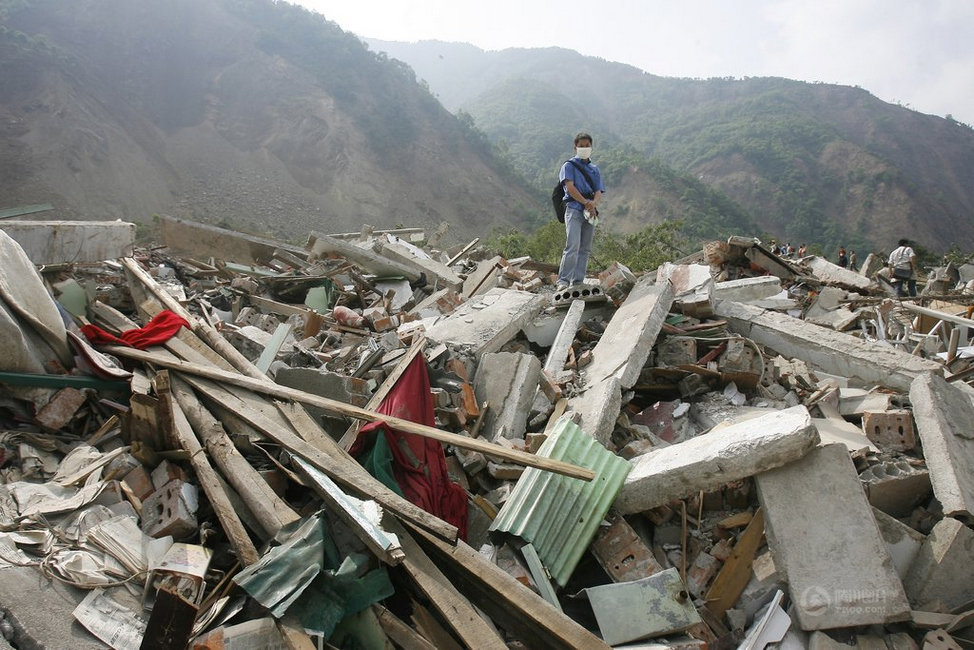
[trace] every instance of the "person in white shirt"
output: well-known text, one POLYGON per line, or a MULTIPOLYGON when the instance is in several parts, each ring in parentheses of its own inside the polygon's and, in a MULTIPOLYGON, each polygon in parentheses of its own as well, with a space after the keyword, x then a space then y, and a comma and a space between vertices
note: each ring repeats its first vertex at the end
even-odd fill
POLYGON ((916 254, 906 239, 900 239, 897 248, 889 255, 888 264, 892 284, 896 287, 898 296, 904 298, 907 294, 912 297, 917 295, 916 286, 916 254), (904 282, 907 286, 907 291, 904 291, 904 282))

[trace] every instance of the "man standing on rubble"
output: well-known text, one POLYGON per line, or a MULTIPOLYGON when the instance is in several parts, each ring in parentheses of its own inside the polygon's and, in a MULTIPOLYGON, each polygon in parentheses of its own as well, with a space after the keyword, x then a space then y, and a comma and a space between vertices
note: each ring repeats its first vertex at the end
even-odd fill
POLYGON ((899 239, 898 248, 894 249, 888 259, 891 283, 896 287, 898 297, 904 297, 908 294, 903 290, 904 282, 908 285, 909 296, 913 297, 917 296, 916 285, 916 268, 917 262, 916 253, 909 244, 908 239, 899 239))
POLYGON ((559 174, 559 179, 564 188, 566 242, 559 270, 557 290, 584 282, 595 227, 598 217, 598 203, 605 190, 598 167, 591 162, 593 138, 587 133, 579 133, 574 137, 575 156, 563 164, 559 174))

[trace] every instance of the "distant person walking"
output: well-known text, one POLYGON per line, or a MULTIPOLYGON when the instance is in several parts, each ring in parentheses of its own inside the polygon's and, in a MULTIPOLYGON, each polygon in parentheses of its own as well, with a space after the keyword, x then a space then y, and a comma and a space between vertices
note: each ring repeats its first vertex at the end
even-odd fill
POLYGON ((908 286, 908 295, 914 298, 917 294, 916 287, 916 272, 917 260, 915 251, 910 247, 908 239, 900 239, 897 248, 889 255, 888 262, 892 284, 896 288, 898 297, 905 297, 907 293, 904 289, 904 283, 908 286))
POLYGON ((840 247, 838 254, 838 262, 837 262, 840 267, 847 268, 849 260, 848 259, 847 253, 844 247, 840 247))
POLYGON ((566 242, 559 270, 557 288, 560 290, 572 285, 582 283, 585 279, 596 220, 598 216, 598 204, 605 190, 598 167, 591 162, 593 139, 588 133, 578 133, 574 139, 575 156, 561 167, 559 178, 564 188, 566 205, 565 216, 566 242))
POLYGON ((849 269, 853 271, 858 271, 859 269, 858 265, 856 252, 854 250, 850 250, 849 255, 849 269))

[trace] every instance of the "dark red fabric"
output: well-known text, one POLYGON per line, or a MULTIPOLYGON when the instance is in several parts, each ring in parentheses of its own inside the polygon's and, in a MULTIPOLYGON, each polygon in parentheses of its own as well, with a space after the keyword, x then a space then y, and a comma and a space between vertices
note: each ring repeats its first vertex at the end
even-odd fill
POLYGON ((190 323, 170 310, 165 310, 156 315, 144 327, 132 329, 121 333, 118 337, 94 325, 86 325, 81 328, 82 332, 91 343, 97 345, 110 344, 123 345, 143 349, 166 342, 176 334, 181 327, 190 328, 190 323))
MULTIPOLYGON (((467 534, 468 505, 466 490, 450 480, 441 443, 432 439, 396 430, 381 422, 373 422, 363 427, 349 452, 355 457, 371 445, 372 432, 384 434, 394 457, 393 473, 407 500, 457 527, 460 537, 466 541, 467 534)), ((429 378, 425 360, 422 355, 417 355, 389 394, 376 410, 381 413, 432 427, 436 425, 429 378)))

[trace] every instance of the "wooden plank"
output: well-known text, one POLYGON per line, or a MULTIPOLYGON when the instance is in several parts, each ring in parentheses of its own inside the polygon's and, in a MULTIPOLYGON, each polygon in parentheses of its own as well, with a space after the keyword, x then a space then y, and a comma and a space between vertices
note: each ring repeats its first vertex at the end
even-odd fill
POLYGON ((608 650, 609 646, 565 614, 557 610, 539 596, 462 541, 453 547, 420 529, 407 523, 420 545, 429 553, 431 558, 459 589, 502 628, 512 633, 532 649, 551 648, 566 650, 581 648, 588 650, 608 650))
POLYGON ((480 242, 480 238, 478 237, 470 242, 447 262, 446 266, 451 266, 470 250, 480 242))
MULTIPOLYGON (((400 358, 395 368, 385 379, 368 401, 365 408, 371 410, 377 409, 388 395, 416 356, 425 348, 426 339, 423 335, 414 340, 407 353, 400 358)), ((361 425, 361 421, 357 420, 345 431, 338 445, 347 451, 354 442, 361 425)))
POLYGON ((483 649, 505 650, 507 646, 504 641, 448 579, 427 555, 411 535, 394 517, 385 516, 382 524, 391 532, 399 536, 405 555, 402 565, 416 584, 448 623, 460 639, 467 647, 478 650, 483 649))
POLYGON ((294 315, 305 316, 314 311, 305 306, 283 303, 262 297, 247 294, 246 300, 250 305, 258 308, 264 311, 287 317, 294 315))
POLYGON ((433 644, 380 604, 373 604, 373 609, 385 633, 396 645, 404 650, 438 650, 433 644))
POLYGON ((720 620, 726 611, 734 606, 750 579, 752 562, 764 536, 764 519, 763 510, 758 509, 735 546, 730 557, 725 562, 706 595, 707 608, 720 620))
POLYGON ((208 453, 266 530, 275 535, 285 525, 298 521, 300 517, 290 506, 273 491, 264 479, 234 446, 221 422, 206 410, 190 388, 178 378, 172 378, 172 392, 176 401, 202 442, 208 453))
POLYGON ((312 394, 296 389, 278 385, 264 379, 259 379, 196 364, 172 359, 156 352, 149 352, 121 346, 104 346, 102 350, 117 356, 153 364, 181 372, 237 386, 282 399, 289 399, 316 406, 335 413, 363 420, 384 422, 392 428, 426 437, 458 447, 475 451, 516 464, 532 467, 586 480, 591 480, 595 477, 594 471, 568 463, 538 456, 521 451, 510 449, 482 440, 451 433, 396 417, 386 415, 312 394))
MULTIPOLYGON (((195 472, 199 483, 210 502, 227 538, 241 563, 246 566, 259 560, 259 554, 246 532, 242 523, 231 501, 223 489, 217 474, 202 451, 202 447, 184 413, 173 400, 171 394, 167 391, 160 395, 160 399, 169 402, 172 414, 172 435, 183 449, 190 453, 189 461, 195 472)), ((168 371, 163 371, 157 375, 157 386, 168 385, 168 371)))

